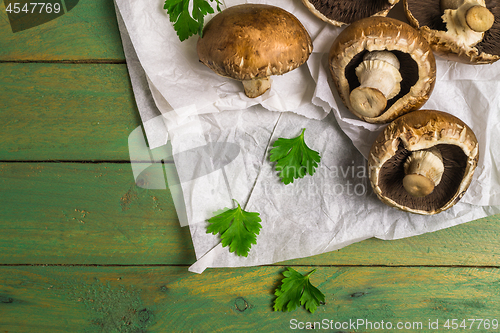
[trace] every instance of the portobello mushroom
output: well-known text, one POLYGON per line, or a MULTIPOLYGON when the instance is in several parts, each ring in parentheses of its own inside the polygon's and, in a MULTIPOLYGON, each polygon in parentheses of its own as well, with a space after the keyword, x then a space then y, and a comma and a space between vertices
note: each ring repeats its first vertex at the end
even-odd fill
POLYGON ((368 160, 370 181, 373 188, 380 200, 387 204, 408 212, 426 215, 436 214, 450 208, 461 199, 470 185, 479 157, 479 149, 476 137, 471 129, 462 121, 456 117, 444 112, 433 110, 419 110, 402 116, 390 123, 378 137, 372 146, 368 160))
POLYGON ((242 81, 246 95, 251 98, 258 97, 267 91, 271 85, 270 76, 284 74, 302 65, 308 58, 313 48, 311 39, 305 28, 295 16, 285 10, 275 6, 260 4, 244 4, 227 8, 215 16, 208 22, 203 31, 203 37, 198 39, 197 50, 200 61, 219 75, 242 81))
POLYGON ((434 56, 427 42, 416 29, 401 21, 392 18, 382 17, 370 17, 354 22, 342 31, 332 44, 329 55, 329 66, 335 86, 343 102, 352 113, 364 121, 371 123, 387 123, 404 114, 420 108, 428 99, 434 87, 436 78, 436 66, 434 56))
POLYGON ((406 16, 410 24, 419 30, 429 43, 433 51, 439 56, 445 59, 468 64, 484 64, 496 62, 500 57, 500 0, 403 0, 406 16))

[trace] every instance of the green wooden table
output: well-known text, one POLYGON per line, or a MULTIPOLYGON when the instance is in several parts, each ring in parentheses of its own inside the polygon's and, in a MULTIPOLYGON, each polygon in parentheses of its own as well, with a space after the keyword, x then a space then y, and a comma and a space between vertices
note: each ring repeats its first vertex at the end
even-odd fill
POLYGON ((141 189, 135 185, 128 154, 127 139, 130 133, 141 124, 131 88, 112 1, 107 0, 82 1, 67 14, 47 23, 16 33, 11 31, 4 4, 0 4, 0 96, 2 130, 0 137, 0 332, 209 332, 250 331, 275 332, 299 331, 315 325, 318 331, 341 332, 413 332, 452 331, 455 323, 460 331, 483 332, 500 330, 486 329, 478 320, 500 320, 500 248, 497 235, 500 231, 500 216, 489 217, 430 234, 395 241, 367 240, 330 253, 268 266, 249 268, 209 269, 200 275, 188 272, 188 268, 195 260, 189 229, 180 227, 169 191, 141 189), (302 308, 290 313, 272 311, 273 294, 287 265, 303 273, 317 269, 311 280, 326 294, 326 303, 312 315, 302 308), (449 329, 443 326, 449 318, 449 329), (467 327, 459 327, 464 319, 467 327), (434 329, 437 320, 440 329, 434 329))

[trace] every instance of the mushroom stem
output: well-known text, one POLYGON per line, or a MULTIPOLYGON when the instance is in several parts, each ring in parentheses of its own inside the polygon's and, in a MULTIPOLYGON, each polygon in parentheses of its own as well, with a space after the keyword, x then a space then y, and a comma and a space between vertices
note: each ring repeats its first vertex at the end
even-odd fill
POLYGON ((451 33, 464 40, 463 43, 470 46, 474 45, 482 39, 483 35, 482 33, 490 29, 494 22, 495 18, 491 11, 487 9, 483 0, 441 0, 441 8, 444 13, 442 17, 447 26, 447 30, 451 33))
POLYGON ((415 197, 423 197, 429 195, 440 182, 444 171, 444 166, 442 157, 440 151, 436 147, 412 152, 408 157, 404 164, 404 170, 406 175, 403 180, 403 185, 406 191, 411 195, 415 197))
POLYGON ((251 98, 255 98, 263 94, 271 87, 271 83, 269 77, 264 77, 266 78, 257 78, 248 80, 244 80, 242 81, 244 88, 245 93, 247 97, 251 98))
POLYGON ((349 97, 351 106, 354 110, 363 116, 368 117, 377 117, 383 112, 387 105, 387 101, 397 95, 400 90, 400 83, 402 79, 399 69, 399 62, 396 56, 392 53, 388 51, 373 51, 367 53, 362 60, 364 60, 356 69, 356 74, 361 85, 351 92, 349 97))
POLYGON ((495 19, 493 14, 485 7, 477 5, 468 9, 465 15, 466 22, 470 28, 474 31, 479 32, 484 32, 490 29, 493 25, 495 19))

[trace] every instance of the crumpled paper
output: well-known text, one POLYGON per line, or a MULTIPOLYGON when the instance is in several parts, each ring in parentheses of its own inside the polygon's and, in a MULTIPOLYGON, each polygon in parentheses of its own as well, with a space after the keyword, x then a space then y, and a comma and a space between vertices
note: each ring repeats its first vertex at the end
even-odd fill
MULTIPOLYGON (((316 18, 298 1, 284 0, 251 2, 273 4, 291 12, 301 20, 313 39, 314 50, 306 66, 282 76, 274 77, 271 90, 262 97, 250 100, 243 93, 239 82, 217 76, 198 62, 195 50, 196 37, 180 43, 159 0, 116 0, 118 19, 131 80, 150 148, 162 147, 168 141, 176 168, 175 185, 169 178, 169 188, 180 188, 180 198, 173 198, 177 208, 182 204, 183 220, 189 225, 197 259, 189 271, 201 273, 206 267, 227 267, 261 265, 328 252, 367 238, 396 239, 434 231, 500 212, 500 187, 496 156, 499 131, 498 111, 499 65, 469 66, 438 60, 438 79, 433 94, 424 107, 446 111, 458 116, 473 128, 481 144, 481 159, 470 189, 459 203, 445 212, 432 216, 421 216, 403 212, 385 205, 376 198, 370 187, 365 156, 376 136, 383 126, 364 123, 358 120, 347 111, 330 85, 326 62, 326 55, 333 40, 342 28, 332 27, 316 18), (238 257, 221 246, 219 237, 206 233, 207 220, 222 209, 234 207, 234 198, 245 210, 260 212, 262 219, 262 229, 247 258, 238 257), (322 160, 314 176, 307 176, 288 185, 281 183, 269 159, 269 149, 278 137, 290 138, 299 135, 302 128, 306 128, 305 136, 307 145, 321 153, 322 160)), ((248 1, 226 0, 226 7, 248 1)))
MULTIPOLYGON (((171 25, 167 13, 163 8, 164 1, 153 0, 141 1, 126 1, 118 0, 117 4, 139 60, 148 78, 173 109, 183 108, 189 100, 196 108, 197 114, 215 113, 219 111, 244 109, 258 104, 272 111, 293 111, 300 114, 317 119, 323 119, 330 109, 319 109, 310 103, 314 93, 314 82, 305 66, 281 76, 275 76, 271 78, 272 88, 263 95, 252 99, 244 95, 241 82, 222 77, 207 69, 205 65, 199 62, 196 50, 197 37, 193 37, 181 43, 171 25), (193 98, 193 92, 196 92, 196 98, 193 98)), ((304 11, 300 2, 287 0, 277 0, 273 1, 260 1, 278 6, 285 7, 303 21, 307 21, 313 23, 307 25, 309 31, 318 29, 323 25, 309 18, 312 14, 304 11)), ((250 2, 246 1, 231 0, 224 3, 228 6, 250 2)), ((206 22, 211 18, 207 16, 206 22)))
MULTIPOLYGON (((477 205, 500 205, 500 172, 497 167, 500 160, 500 145, 494 144, 500 141, 500 79, 500 62, 484 65, 469 65, 445 60, 436 56, 436 83, 433 91, 428 100, 421 109, 432 109, 447 112, 458 117, 472 128, 478 140, 480 148, 478 166, 475 172, 475 179, 461 201, 477 205)), ((349 137, 358 150, 367 158, 372 144, 380 132, 385 128, 386 124, 370 124, 361 120, 352 114, 343 104, 327 73, 328 69, 327 58, 331 44, 340 31, 325 27, 314 40, 315 51, 322 55, 322 61, 316 81, 318 86, 330 86, 333 93, 326 92, 315 97, 330 105, 341 128, 349 137)))

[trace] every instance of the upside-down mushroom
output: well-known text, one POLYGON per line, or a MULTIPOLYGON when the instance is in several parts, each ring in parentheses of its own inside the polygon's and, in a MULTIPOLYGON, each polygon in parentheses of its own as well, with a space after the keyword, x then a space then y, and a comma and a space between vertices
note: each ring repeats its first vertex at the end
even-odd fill
POLYGON ((477 140, 473 132, 466 124, 456 117, 444 112, 432 110, 419 110, 400 117, 388 125, 376 140, 371 149, 368 161, 370 182, 377 196, 385 203, 405 211, 426 215, 432 215, 443 211, 451 207, 461 199, 470 185, 478 160, 479 149, 477 140))
POLYGON ((431 47, 436 54, 446 59, 469 64, 483 64, 495 62, 500 58, 500 2, 496 0, 404 0, 404 5, 406 16, 410 24, 421 31, 422 35, 427 39, 431 47))
POLYGON ((401 115, 419 108, 427 101, 433 89, 436 78, 436 66, 434 56, 426 40, 411 26, 399 20, 383 17, 370 17, 354 22, 341 32, 332 44, 329 55, 329 67, 339 95, 346 106, 353 114, 365 121, 372 123, 387 123, 401 115))
POLYGON ((302 0, 305 6, 316 16, 326 22, 335 26, 340 26, 352 23, 360 19, 373 16, 386 16, 389 12, 399 0, 363 0, 359 1, 345 0, 302 0))
POLYGON ((198 39, 197 50, 200 61, 219 75, 242 81, 246 95, 251 98, 259 97, 271 87, 270 76, 284 74, 302 65, 308 58, 312 51, 312 41, 306 29, 294 15, 278 7, 260 4, 244 4, 227 8, 215 16, 208 22, 203 31, 203 37, 198 39))

